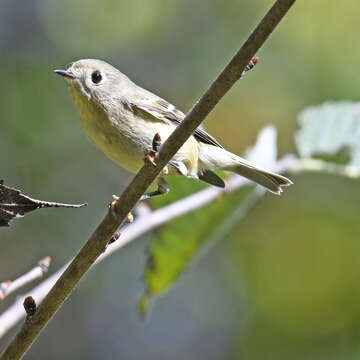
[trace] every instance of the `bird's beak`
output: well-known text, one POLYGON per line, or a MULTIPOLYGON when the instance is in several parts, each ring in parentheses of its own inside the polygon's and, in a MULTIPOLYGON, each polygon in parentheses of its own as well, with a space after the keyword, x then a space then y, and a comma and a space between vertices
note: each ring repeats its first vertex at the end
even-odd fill
POLYGON ((55 73, 60 75, 66 78, 71 79, 75 79, 76 77, 73 73, 67 70, 54 70, 55 73))

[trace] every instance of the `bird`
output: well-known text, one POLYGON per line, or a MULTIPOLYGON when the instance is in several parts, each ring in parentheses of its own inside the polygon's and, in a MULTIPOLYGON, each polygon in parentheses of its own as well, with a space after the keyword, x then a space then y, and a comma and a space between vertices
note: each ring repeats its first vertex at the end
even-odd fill
MULTIPOLYGON (((70 64, 63 70, 53 70, 59 75, 63 76, 67 80, 71 95, 83 126, 90 139, 99 147, 101 151, 117 164, 132 173, 137 173, 143 165, 144 158, 153 145, 154 135, 159 134, 161 141, 165 141, 186 116, 172 104, 149 91, 137 85, 125 75, 113 66, 104 61, 95 59, 81 59, 70 64)), ((218 187, 225 188, 225 182, 213 171, 218 170, 229 171, 240 175, 264 187, 271 192, 279 195, 282 191, 282 187, 293 184, 291 180, 281 175, 263 169, 228 151, 212 136, 202 129, 198 127, 168 163, 166 170, 161 172, 151 187, 157 189, 142 196, 141 200, 168 193, 171 188, 166 180, 167 176, 178 175, 199 180, 218 187)))

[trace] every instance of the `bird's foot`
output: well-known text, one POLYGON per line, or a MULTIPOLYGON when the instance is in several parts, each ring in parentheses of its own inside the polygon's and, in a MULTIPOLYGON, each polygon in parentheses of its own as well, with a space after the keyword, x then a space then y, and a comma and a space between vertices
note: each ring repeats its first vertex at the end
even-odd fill
POLYGON ((161 138, 158 132, 154 136, 152 144, 152 149, 148 149, 146 153, 144 161, 147 162, 151 163, 154 166, 156 166, 155 159, 157 157, 161 144, 161 138))
POLYGON ((152 165, 156 167, 155 159, 157 155, 157 154, 154 150, 150 149, 146 151, 148 152, 147 153, 144 159, 144 162, 148 162, 152 164, 152 165))

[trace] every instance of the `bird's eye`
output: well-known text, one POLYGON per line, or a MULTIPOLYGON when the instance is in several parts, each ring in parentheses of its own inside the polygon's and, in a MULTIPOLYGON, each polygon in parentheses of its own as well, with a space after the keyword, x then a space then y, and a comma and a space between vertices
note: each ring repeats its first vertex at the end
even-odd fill
POLYGON ((102 79, 102 75, 101 75, 100 71, 97 70, 93 72, 91 76, 92 81, 94 84, 98 84, 102 79))

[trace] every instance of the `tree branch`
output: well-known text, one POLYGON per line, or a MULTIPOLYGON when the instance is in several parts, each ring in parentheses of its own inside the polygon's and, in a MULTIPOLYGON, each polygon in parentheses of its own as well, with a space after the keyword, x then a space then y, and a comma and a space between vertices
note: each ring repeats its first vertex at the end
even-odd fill
POLYGON ((47 272, 51 262, 51 258, 48 256, 39 261, 35 267, 25 274, 21 276, 17 279, 13 281, 5 281, 0 284, 0 301, 6 297, 20 288, 41 277, 47 272))
POLYGON ((42 302, 31 321, 25 322, 23 326, 0 358, 2 360, 9 359, 13 360, 21 358, 46 324, 59 308, 85 273, 102 253, 113 234, 140 198, 173 156, 242 74, 246 66, 296 0, 278 0, 269 11, 245 43, 224 70, 186 116, 184 120, 175 130, 165 142, 159 154, 156 167, 147 162, 134 178, 113 207, 113 211, 109 211, 103 220, 42 302))
MULTIPOLYGON (((226 190, 214 187, 209 187, 186 197, 160 209, 152 212, 145 210, 145 214, 141 216, 137 216, 134 222, 125 226, 121 230, 121 236, 117 241, 107 247, 106 251, 96 260, 95 265, 104 260, 125 246, 143 235, 176 218, 189 213, 209 204, 216 199, 222 194, 227 194, 237 190, 242 187, 250 184, 249 180, 236 175, 226 181, 226 190)), ((68 264, 65 264, 62 268, 26 294, 18 298, 5 312, 0 315, 0 339, 20 321, 27 316, 23 308, 23 298, 30 295, 34 298, 37 304, 40 304, 48 292, 65 270, 68 264)), ((286 172, 296 166, 298 160, 293 157, 288 156, 276 162, 275 166, 270 166, 268 169, 280 173, 286 172)))

